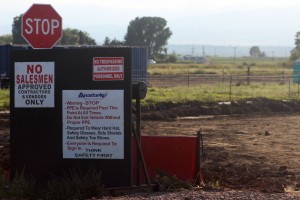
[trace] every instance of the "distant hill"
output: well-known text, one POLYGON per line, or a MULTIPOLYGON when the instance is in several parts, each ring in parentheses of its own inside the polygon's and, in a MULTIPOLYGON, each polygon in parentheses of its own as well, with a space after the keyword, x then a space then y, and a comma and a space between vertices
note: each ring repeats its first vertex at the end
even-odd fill
MULTIPOLYGON (((168 51, 169 54, 175 52, 176 54, 185 55, 189 55, 202 56, 203 54, 203 49, 206 56, 211 56, 230 57, 234 57, 234 52, 236 57, 249 56, 249 51, 251 47, 252 46, 228 46, 200 45, 177 45, 171 44, 173 45, 167 45, 168 51)), ((295 47, 287 46, 259 46, 260 50, 265 52, 267 57, 289 57, 290 55, 290 51, 295 47)))

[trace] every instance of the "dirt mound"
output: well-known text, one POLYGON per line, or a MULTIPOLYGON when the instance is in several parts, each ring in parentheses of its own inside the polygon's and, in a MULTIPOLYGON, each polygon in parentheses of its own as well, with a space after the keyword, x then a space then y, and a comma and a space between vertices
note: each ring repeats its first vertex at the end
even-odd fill
POLYGON ((195 102, 177 103, 167 102, 159 103, 155 105, 152 104, 147 106, 142 107, 142 120, 160 120, 164 119, 181 117, 186 116, 212 115, 222 115, 243 114, 260 113, 283 112, 300 112, 300 101, 294 101, 274 100, 263 98, 254 98, 256 99, 238 100, 240 101, 223 102, 207 103, 195 102))

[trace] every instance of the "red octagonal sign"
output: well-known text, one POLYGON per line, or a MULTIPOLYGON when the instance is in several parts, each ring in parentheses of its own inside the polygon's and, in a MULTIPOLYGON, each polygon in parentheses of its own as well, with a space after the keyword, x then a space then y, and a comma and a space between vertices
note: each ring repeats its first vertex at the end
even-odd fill
POLYGON ((54 9, 50 4, 33 4, 22 17, 22 35, 31 46, 36 49, 48 49, 52 48, 61 37, 62 35, 62 19, 58 13, 54 9))

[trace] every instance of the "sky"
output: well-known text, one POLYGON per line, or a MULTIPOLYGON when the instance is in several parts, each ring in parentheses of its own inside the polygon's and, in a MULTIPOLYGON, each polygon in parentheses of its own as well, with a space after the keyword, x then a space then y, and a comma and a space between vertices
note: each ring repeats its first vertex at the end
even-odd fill
POLYGON ((88 33, 100 45, 104 42, 105 36, 114 39, 123 40, 126 33, 129 22, 137 17, 154 16, 166 19, 167 25, 173 33, 167 44, 215 45, 248 46, 258 45, 259 46, 294 46, 295 36, 300 29, 300 0, 84 0, 40 0, 36 1, 26 0, 0 0, 0 35, 11 33, 12 22, 14 17, 24 13, 28 10, 33 3, 51 4, 54 9, 60 14, 63 20, 63 28, 75 28, 88 33))

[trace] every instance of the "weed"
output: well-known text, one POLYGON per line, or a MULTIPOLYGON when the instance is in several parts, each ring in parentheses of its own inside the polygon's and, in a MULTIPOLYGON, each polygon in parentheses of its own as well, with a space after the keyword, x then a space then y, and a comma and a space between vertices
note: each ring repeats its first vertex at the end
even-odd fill
POLYGON ((23 169, 21 173, 16 173, 12 181, 8 181, 4 175, 2 171, 0 177, 0 195, 1 197, 12 198, 22 199, 31 198, 35 199, 38 197, 39 193, 37 190, 37 186, 35 181, 33 179, 29 178, 25 178, 24 171, 23 169))
POLYGON ((160 174, 158 170, 158 174, 156 180, 155 180, 159 186, 159 190, 165 192, 174 192, 184 190, 188 190, 193 188, 193 186, 191 183, 184 181, 180 180, 176 175, 172 176, 173 177, 168 176, 166 172, 161 172, 160 174))
POLYGON ((8 110, 10 105, 9 99, 10 95, 10 90, 8 89, 0 89, 0 110, 8 110))
POLYGON ((103 193, 103 185, 101 182, 101 173, 97 173, 94 167, 90 167, 88 171, 84 173, 79 169, 72 169, 69 173, 65 173, 63 177, 59 177, 53 176, 53 179, 47 182, 47 184, 38 185, 36 181, 32 178, 25 177, 24 170, 20 173, 16 173, 12 181, 8 181, 4 175, 2 171, 0 174, 0 198, 15 199, 38 199, 61 200, 76 199, 80 200, 93 198, 94 197, 98 198, 102 197, 103 193))
POLYGON ((216 180, 216 184, 215 185, 217 190, 219 190, 220 186, 219 185, 219 180, 216 180))
POLYGON ((103 194, 103 185, 101 182, 101 173, 97 173, 95 167, 90 167, 88 171, 84 174, 79 168, 74 168, 69 172, 64 174, 62 178, 57 177, 53 177, 53 179, 48 182, 47 187, 47 199, 51 200, 68 199, 86 199, 96 197, 100 198, 103 194))

